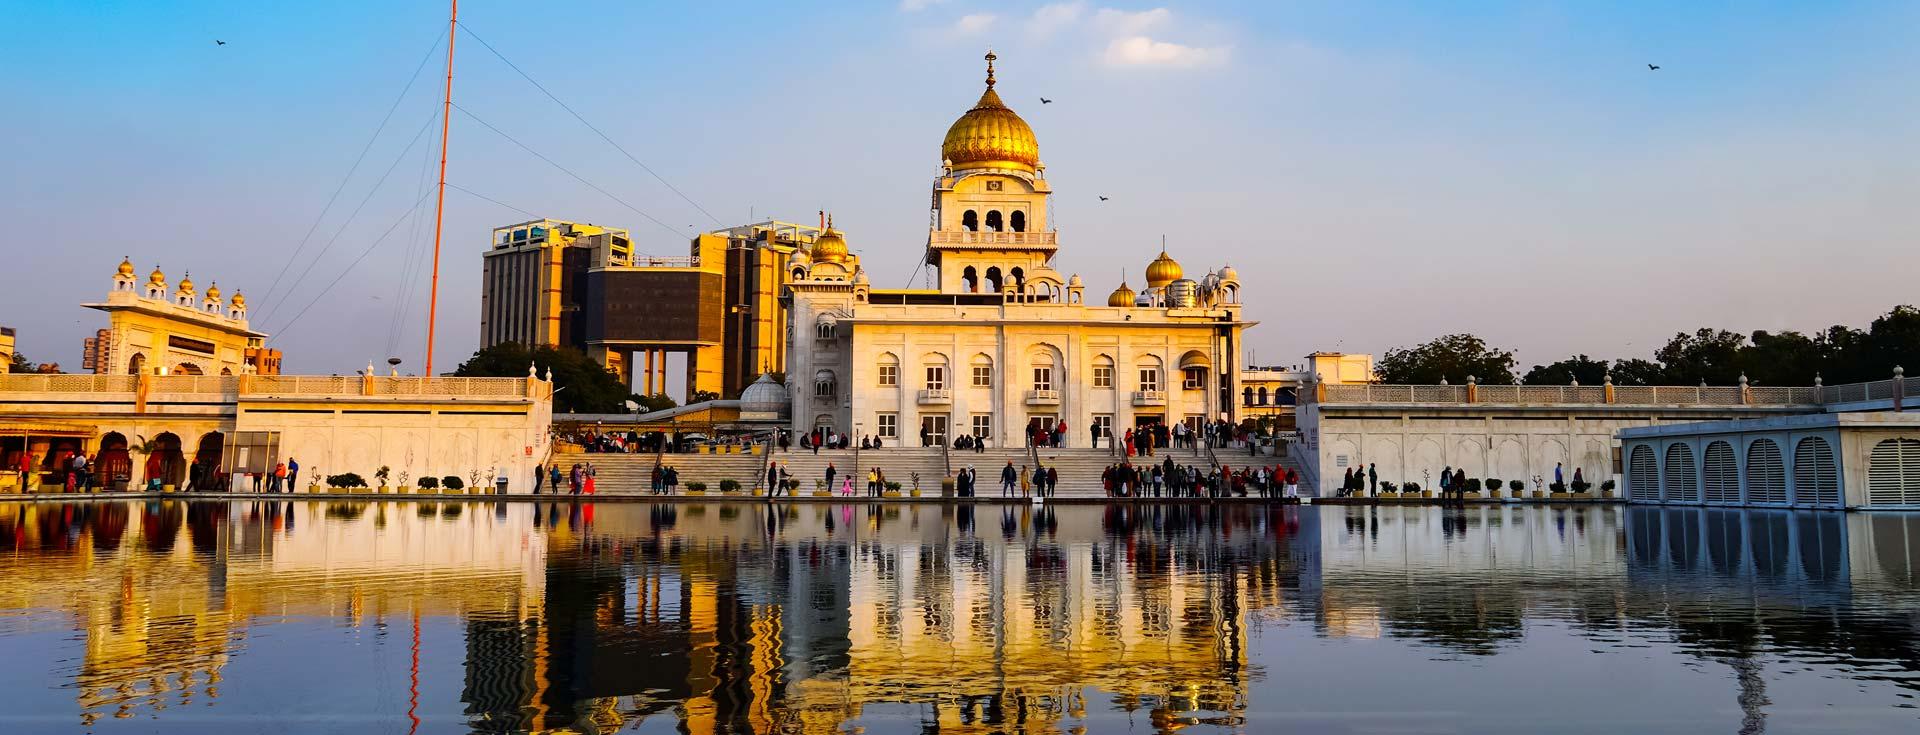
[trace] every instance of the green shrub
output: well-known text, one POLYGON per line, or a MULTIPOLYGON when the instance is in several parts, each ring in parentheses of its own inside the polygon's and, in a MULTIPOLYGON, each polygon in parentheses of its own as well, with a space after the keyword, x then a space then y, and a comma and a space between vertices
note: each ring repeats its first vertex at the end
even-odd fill
POLYGON ((391 471, 389 466, 381 465, 374 474, 376 478, 381 486, 387 486, 391 471))
POLYGON ((1549 484, 1548 488, 1550 492, 1557 493, 1562 493, 1567 492, 1567 486, 1561 482, 1554 482, 1549 484))
POLYGON ((884 484, 885 489, 889 491, 900 491, 902 487, 901 483, 892 481, 889 481, 884 484))
POLYGON ((344 473, 335 475, 329 475, 325 479, 328 486, 338 488, 367 488, 366 480, 356 473, 344 473))
POLYGON ((424 476, 419 479, 419 488, 424 489, 437 489, 439 486, 439 480, 431 476, 424 476))
POLYGON ((1600 488, 1602 491, 1611 492, 1616 488, 1615 480, 1609 479, 1602 482, 1600 488))
POLYGON ((1494 493, 1498 493, 1503 486, 1503 482, 1501 480, 1494 478, 1489 478, 1484 482, 1484 487, 1488 490, 1494 493))
POLYGON ((1592 486, 1591 483, 1582 480, 1573 482, 1569 485, 1573 493, 1584 493, 1589 492, 1592 486))
POLYGON ((719 490, 722 492, 737 492, 741 489, 741 485, 737 480, 731 479, 722 479, 719 483, 719 490))
POLYGON ((1524 482, 1521 480, 1510 480, 1508 486, 1509 489, 1515 492, 1521 492, 1524 488, 1524 482))
POLYGON ((1378 491, 1382 493, 1398 492, 1398 487, 1396 483, 1390 482, 1383 482, 1379 484, 1378 491))
POLYGON ((452 490, 459 490, 464 489, 465 483, 461 478, 456 475, 449 475, 441 478, 441 484, 444 488, 452 490))
POLYGON ((704 482, 688 482, 685 486, 688 491, 697 492, 702 492, 706 490, 707 486, 704 482))
POLYGON ((1464 492, 1478 493, 1482 491, 1482 480, 1478 478, 1469 478, 1465 484, 1464 492))
POLYGON ((1408 482, 1404 487, 1403 492, 1410 493, 1417 493, 1421 491, 1421 487, 1419 483, 1413 482, 1408 482))

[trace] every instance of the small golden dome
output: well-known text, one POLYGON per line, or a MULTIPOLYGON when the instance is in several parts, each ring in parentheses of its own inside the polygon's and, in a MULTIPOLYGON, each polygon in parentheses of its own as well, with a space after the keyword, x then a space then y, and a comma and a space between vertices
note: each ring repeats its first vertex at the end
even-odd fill
POLYGON ((1108 303, 1108 307, 1130 307, 1135 306, 1136 300, 1136 293, 1126 285, 1125 281, 1109 296, 1108 303))
POLYGON ((812 247, 810 257, 814 262, 844 262, 847 258, 849 253, 847 245, 841 232, 833 228, 829 217, 826 229, 817 237, 812 247))
POLYGON ((135 266, 131 263, 130 259, 123 258, 123 262, 118 266, 117 275, 129 277, 133 276, 135 272, 135 266))
POLYGON ((244 293, 236 292, 232 300, 231 305, 236 308, 244 308, 245 302, 244 293))
POLYGON ((1183 276, 1183 268, 1167 254, 1164 249, 1159 256, 1147 267, 1147 282, 1149 287, 1156 289, 1161 288, 1183 276))
POLYGON ((164 284, 165 280, 165 276, 162 270, 157 265, 156 267, 149 276, 149 282, 152 284, 164 284))
POLYGON ((985 57, 988 63, 987 88, 973 107, 954 122, 947 132, 941 148, 941 155, 946 164, 958 168, 993 168, 1034 171, 1039 164, 1037 140, 1030 126, 1016 113, 1005 105, 994 90, 995 83, 993 63, 997 56, 990 51, 985 57))
POLYGON ((217 285, 217 281, 214 284, 210 285, 206 293, 206 299, 218 301, 221 293, 217 285))
POLYGON ((189 274, 185 275, 179 285, 179 289, 181 292, 190 293, 194 291, 194 285, 189 274))

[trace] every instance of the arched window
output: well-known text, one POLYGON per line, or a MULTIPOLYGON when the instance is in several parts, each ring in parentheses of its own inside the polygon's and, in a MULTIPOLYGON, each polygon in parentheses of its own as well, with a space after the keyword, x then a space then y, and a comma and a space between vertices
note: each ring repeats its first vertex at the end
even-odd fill
POLYGON ((1839 483, 1835 456, 1829 443, 1822 437, 1806 437, 1796 444, 1793 460, 1795 484, 1795 500, 1796 504, 1835 507, 1840 505, 1839 483))
POLYGON ((1138 391, 1145 392, 1158 392, 1164 390, 1161 371, 1162 364, 1158 357, 1149 356, 1141 359, 1138 364, 1138 391))
POLYGON ((1653 448, 1643 444, 1634 447, 1631 456, 1629 472, 1629 493, 1642 500, 1660 500, 1660 492, 1658 480, 1658 469, 1653 448))
POLYGON ((1010 214, 1009 220, 1010 222, 1010 227, 1013 232, 1026 232, 1026 217, 1023 211, 1015 211, 1010 214))
POLYGON ((792 280, 798 281, 801 280, 805 280, 806 272, 804 268, 796 267, 792 271, 792 280))
POLYGON ((1026 293, 1026 286, 1023 268, 1015 266, 1008 272, 1014 281, 1014 291, 1021 293, 1026 293))
POLYGON ((992 358, 981 352, 973 357, 970 365, 971 369, 970 383, 971 387, 980 388, 990 388, 993 384, 993 367, 992 358))
POLYGON ((1092 383, 1093 388, 1098 389, 1111 390, 1115 388, 1115 363, 1112 357, 1103 354, 1096 357, 1093 364, 1092 383))
POLYGON ((900 363, 899 358, 891 353, 883 353, 878 358, 876 367, 877 383, 880 387, 897 387, 899 383, 899 371, 900 363))
POLYGON ((814 397, 830 399, 837 395, 837 383, 834 373, 830 370, 823 369, 816 372, 814 386, 814 397))
POLYGON ((1254 389, 1251 387, 1247 387, 1243 389, 1243 405, 1250 406, 1256 405, 1254 389))
POLYGON ((986 279, 987 285, 991 292, 998 293, 1002 292, 1003 281, 1002 274, 998 266, 987 268, 986 275, 986 279))
POLYGON ((1699 480, 1696 464, 1689 445, 1682 443, 1676 443, 1669 446, 1666 452, 1664 489, 1666 500, 1676 502, 1697 502, 1699 498, 1699 480))
POLYGON ((203 371, 197 365, 190 363, 180 363, 173 368, 169 373, 175 375, 202 375, 203 371))
POLYGON ((962 219, 962 228, 967 231, 977 231, 979 228, 979 216, 977 212, 973 210, 968 210, 964 212, 962 219))
POLYGON ((1732 504, 1738 503, 1740 499, 1738 472, 1732 447, 1727 441, 1712 441, 1705 450, 1704 477, 1705 501, 1709 503, 1732 504))
POLYGON ((1880 440, 1871 452, 1869 461, 1867 501, 1869 505, 1920 505, 1920 440, 1902 437, 1880 440))
POLYGON ((822 340, 831 340, 836 338, 836 326, 835 321, 827 317, 823 317, 816 322, 816 338, 822 340))
POLYGON ((963 285, 966 291, 970 293, 977 293, 979 284, 978 274, 974 266, 967 266, 964 270, 962 276, 963 285))
POLYGON ((143 353, 136 353, 129 359, 128 370, 128 375, 139 375, 144 373, 145 369, 145 358, 143 353))
POLYGON ((993 232, 999 232, 1003 230, 1003 220, 1001 212, 997 210, 991 210, 986 214, 985 223, 985 230, 993 232))
POLYGON ((1056 389, 1055 379, 1056 361, 1051 351, 1047 349, 1039 349, 1032 355, 1032 389, 1036 391, 1052 391, 1056 389))
POLYGON ((1787 503, 1786 477, 1782 451, 1777 443, 1769 439, 1758 439, 1748 446, 1746 482, 1748 501, 1752 503, 1787 503))
POLYGON ((948 379, 947 375, 948 361, 945 355, 938 353, 929 353, 923 357, 925 379, 924 386, 925 390, 944 390, 948 388, 948 379))
POLYGON ((1267 386, 1261 386, 1258 390, 1258 405, 1268 405, 1269 401, 1269 392, 1267 386))

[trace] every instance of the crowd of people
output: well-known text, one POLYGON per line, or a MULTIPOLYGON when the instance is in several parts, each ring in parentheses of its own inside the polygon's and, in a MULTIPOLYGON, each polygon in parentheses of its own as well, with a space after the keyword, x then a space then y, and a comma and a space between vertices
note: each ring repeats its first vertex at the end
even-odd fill
MULTIPOLYGON (((542 494, 542 484, 545 480, 548 493, 559 495, 563 480, 567 483, 568 495, 595 495, 597 471, 591 462, 575 463, 563 474, 559 462, 549 465, 536 465, 534 471, 533 494, 542 494)), ((659 491, 659 476, 660 466, 655 466, 655 490, 659 491)))
POLYGON ((1190 465, 1181 465, 1168 458, 1159 463, 1142 465, 1123 462, 1108 466, 1102 473, 1102 485, 1107 497, 1162 498, 1215 498, 1256 496, 1260 498, 1298 500, 1299 475, 1294 469, 1268 466, 1242 466, 1238 471, 1229 466, 1205 469, 1190 465))

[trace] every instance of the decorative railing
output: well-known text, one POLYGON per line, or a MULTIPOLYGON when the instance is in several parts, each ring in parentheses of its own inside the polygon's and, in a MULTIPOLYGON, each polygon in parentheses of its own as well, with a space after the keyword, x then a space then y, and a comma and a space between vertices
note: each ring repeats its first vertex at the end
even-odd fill
POLYGON ((184 375, 146 376, 120 375, 0 374, 0 393, 135 393, 144 378, 149 394, 188 394, 230 396, 293 397, 340 397, 351 396, 459 398, 531 398, 530 380, 523 378, 414 377, 377 376, 370 379, 357 376, 267 375, 234 376, 184 375))
POLYGON ((1057 246, 1057 233, 1049 231, 1043 232, 947 231, 932 231, 928 242, 933 245, 1003 245, 1026 246, 1057 246))
POLYGON ((1047 389, 1035 389, 1026 391, 1025 396, 1025 402, 1030 405, 1058 405, 1061 401, 1060 391, 1047 389))
POLYGON ((951 391, 946 389, 923 389, 918 392, 918 403, 925 405, 940 404, 947 404, 951 403, 952 399, 951 391))
POLYGON ((58 374, 0 374, 0 392, 97 392, 101 393, 120 392, 131 392, 135 390, 137 376, 126 375, 58 374))
MULTIPOLYGON (((1586 404, 1730 406, 1800 406, 1893 399, 1895 380, 1870 383, 1822 387, 1658 386, 1399 385, 1322 385, 1319 402, 1350 404, 1467 404, 1530 405, 1586 404)), ((1920 390, 1913 385, 1906 386, 1907 395, 1920 395, 1920 390)), ((1309 391, 1307 400, 1315 400, 1309 391)))
POLYGON ((1164 406, 1167 402, 1167 394, 1163 391, 1134 391, 1132 395, 1132 405, 1137 407, 1158 406, 1164 406))

